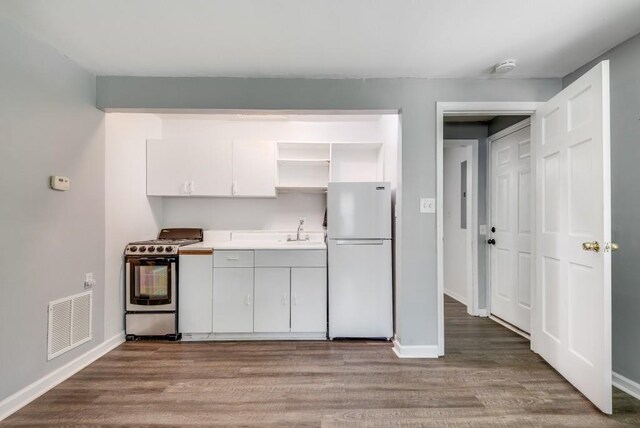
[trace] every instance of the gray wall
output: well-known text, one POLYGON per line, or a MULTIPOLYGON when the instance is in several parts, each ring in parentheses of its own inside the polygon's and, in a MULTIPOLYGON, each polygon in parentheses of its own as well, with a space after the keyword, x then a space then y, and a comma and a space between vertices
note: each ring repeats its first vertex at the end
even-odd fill
MULTIPOLYGON (((445 123, 443 134, 445 139, 478 139, 478 225, 486 224, 486 174, 487 138, 489 135, 489 122, 464 122, 462 123, 445 123)), ((478 297, 480 309, 485 309, 487 296, 486 291, 486 265, 487 251, 486 236, 478 234, 477 238, 478 258, 478 297)))
POLYGON ((488 135, 491 136, 499 132, 500 131, 509 127, 528 118, 530 116, 519 116, 516 115, 512 116, 498 116, 491 120, 488 124, 488 135))
POLYGON ((611 121, 612 218, 613 240, 620 244, 621 249, 612 256, 613 366, 614 371, 636 382, 640 382, 640 282, 638 271, 640 264, 640 91, 640 34, 618 46, 563 79, 563 85, 567 86, 603 59, 610 59, 611 121))
POLYGON ((95 78, 49 47, 38 42, 0 18, 0 240, 0 384, 0 401, 82 354, 103 341, 104 216, 104 144, 103 113, 95 108, 95 78), (93 340, 47 363, 47 304, 51 300, 82 292, 85 272, 93 272, 98 283, 94 291, 93 340), (71 191, 57 192, 48 188, 49 175, 68 175, 71 179, 71 191))
POLYGON ((192 77, 176 78, 148 77, 97 77, 97 104, 99 108, 112 110, 166 108, 181 109, 356 109, 397 109, 402 111, 402 154, 400 230, 401 259, 399 263, 400 280, 396 287, 397 329, 398 338, 403 345, 437 345, 436 216, 419 214, 419 197, 436 197, 436 101, 546 101, 561 89, 560 79, 496 79, 474 80, 450 79, 260 79, 192 77))

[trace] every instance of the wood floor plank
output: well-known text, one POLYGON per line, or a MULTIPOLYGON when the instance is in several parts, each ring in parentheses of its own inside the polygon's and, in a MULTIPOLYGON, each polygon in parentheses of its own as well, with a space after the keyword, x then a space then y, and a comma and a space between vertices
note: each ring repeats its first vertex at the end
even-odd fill
POLYGON ((602 414, 542 359, 530 351, 528 341, 491 320, 469 316, 462 305, 446 297, 446 357, 432 360, 397 359, 389 343, 372 341, 290 342, 211 342, 205 343, 127 342, 0 423, 0 427, 83 426, 126 427, 190 426, 303 427, 540 427, 605 427, 640 426, 640 402, 614 389, 614 415, 610 417, 602 414))

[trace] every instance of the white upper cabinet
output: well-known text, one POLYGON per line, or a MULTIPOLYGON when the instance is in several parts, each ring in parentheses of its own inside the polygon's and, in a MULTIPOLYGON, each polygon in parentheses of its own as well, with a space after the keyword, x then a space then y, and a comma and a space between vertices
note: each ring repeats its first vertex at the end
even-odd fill
POLYGON ((276 197, 275 184, 275 143, 267 141, 233 141, 233 182, 232 187, 234 196, 247 197, 276 197))
POLYGON ((228 140, 213 141, 209 140, 196 140, 189 144, 190 153, 191 177, 191 196, 232 196, 232 165, 230 161, 232 154, 232 143, 228 140))
POLYGON ((231 196, 232 184, 232 148, 231 141, 217 141, 194 139, 159 139, 147 141, 147 195, 154 196, 231 196))
POLYGON ((365 142, 299 143, 290 142, 277 144, 277 171, 276 188, 281 191, 301 191, 305 192, 326 191, 329 182, 359 182, 384 181, 384 144, 379 142, 365 142))
POLYGON ((190 174, 189 155, 186 141, 168 140, 147 140, 147 195, 154 196, 183 196, 188 195, 189 189, 190 174))

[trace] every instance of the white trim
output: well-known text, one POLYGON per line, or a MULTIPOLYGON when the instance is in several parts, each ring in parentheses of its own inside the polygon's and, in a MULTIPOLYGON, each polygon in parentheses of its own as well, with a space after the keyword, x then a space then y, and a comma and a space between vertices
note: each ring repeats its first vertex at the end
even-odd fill
POLYGON ((437 172, 436 195, 436 207, 437 235, 436 239, 437 255, 437 300, 438 320, 437 324, 438 330, 438 355, 444 356, 444 312, 443 271, 444 267, 443 252, 443 177, 444 115, 464 116, 489 113, 499 115, 533 115, 540 105, 545 104, 540 102, 436 102, 436 160, 437 172))
POLYGON ((486 309, 479 309, 478 312, 477 316, 480 317, 488 317, 489 315, 488 310, 486 309))
POLYGON ((639 400, 640 400, 640 384, 626 377, 615 372, 612 372, 612 385, 639 400))
POLYGON ((530 341, 532 339, 531 338, 530 334, 505 321, 489 313, 488 317, 493 321, 510 330, 526 339, 530 341))
POLYGON ((13 394, 0 402, 0 421, 6 418, 42 395, 59 384, 72 376, 121 344, 125 341, 125 335, 123 331, 110 338, 87 352, 13 394))
POLYGON ((396 339, 393 342, 394 346, 393 349, 398 358, 439 358, 439 350, 437 345, 423 345, 409 346, 401 345, 396 339))
POLYGON ((445 288, 443 293, 466 306, 468 306, 467 299, 464 298, 466 297, 459 294, 452 290, 449 290, 445 288))

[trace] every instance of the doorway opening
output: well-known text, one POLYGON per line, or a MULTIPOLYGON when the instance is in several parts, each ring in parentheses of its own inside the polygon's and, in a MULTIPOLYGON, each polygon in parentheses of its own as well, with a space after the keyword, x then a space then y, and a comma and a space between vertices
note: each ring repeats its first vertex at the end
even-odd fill
POLYGON ((485 114, 479 115, 444 116, 443 128, 443 293, 467 306, 467 314, 475 316, 488 316, 496 322, 529 339, 531 320, 531 227, 531 151, 531 134, 529 115, 507 115, 485 114))

